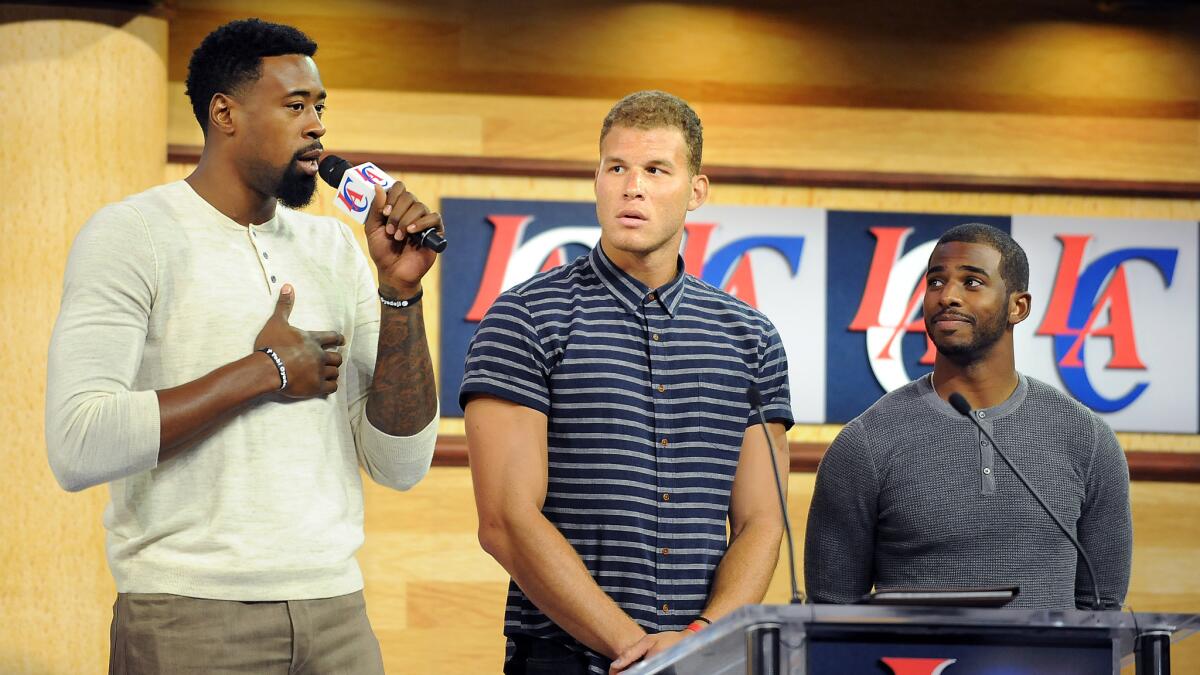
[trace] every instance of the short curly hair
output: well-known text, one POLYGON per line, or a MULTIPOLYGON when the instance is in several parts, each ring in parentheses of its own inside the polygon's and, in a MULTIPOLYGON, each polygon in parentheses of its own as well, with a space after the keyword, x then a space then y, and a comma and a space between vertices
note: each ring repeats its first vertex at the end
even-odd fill
POLYGON ((981 223, 966 223, 954 227, 944 233, 939 239, 935 247, 952 242, 958 242, 987 245, 1001 254, 1000 272, 1008 293, 1023 293, 1028 290, 1029 278, 1029 266, 1027 256, 1023 248, 1007 233, 993 226, 981 223))
POLYGON ((666 127, 681 130, 687 147, 689 173, 694 176, 700 173, 703 142, 703 128, 698 115, 685 101, 671 94, 657 90, 644 90, 627 95, 613 106, 603 121, 600 137, 601 144, 614 126, 642 129, 652 129, 666 127))
POLYGON ((293 27, 250 18, 229 22, 219 27, 206 36, 190 57, 185 90, 190 99, 193 112, 203 131, 207 134, 208 110, 213 96, 219 93, 235 95, 242 86, 260 79, 262 58, 266 57, 297 54, 312 57, 317 49, 317 44, 301 31, 293 27))

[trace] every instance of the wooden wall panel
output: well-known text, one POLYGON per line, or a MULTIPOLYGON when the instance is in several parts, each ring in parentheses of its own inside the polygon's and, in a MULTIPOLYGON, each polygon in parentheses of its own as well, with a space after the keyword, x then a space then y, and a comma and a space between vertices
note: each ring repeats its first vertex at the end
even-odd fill
POLYGON ((166 22, 121 12, 0 6, 0 176, 4 177, 0 193, 0 270, 0 304, 8 374, 0 395, 0 427, 5 443, 4 468, 0 479, 0 625, 0 672, 13 674, 101 672, 106 659, 114 586, 105 561, 100 517, 109 492, 104 487, 69 496, 58 487, 48 467, 43 432, 46 350, 58 308, 64 266, 71 242, 85 220, 100 206, 161 181, 166 130, 166 22))
POLYGON ((332 4, 214 0, 179 0, 171 34, 171 80, 183 80, 188 54, 206 33, 222 22, 252 13, 270 20, 290 20, 318 40, 330 86, 399 91, 613 99, 638 88, 666 88, 697 101, 940 110, 972 110, 1136 117, 1196 117, 1200 110, 1200 93, 1194 75, 1200 68, 1200 8, 1176 3, 1172 11, 1100 13, 1093 3, 1064 3, 1047 0, 897 3, 880 0, 854 0, 848 3, 738 2, 666 3, 530 0, 497 3, 463 0, 429 3, 353 0, 332 4))
MULTIPOLYGON (((253 13, 306 29, 321 45, 316 57, 331 94, 327 146, 344 150, 582 160, 593 159, 599 122, 613 101, 636 88, 664 88, 691 100, 706 123, 708 164, 735 166, 1197 182, 1200 176, 1200 46, 1200 7, 1179 7, 1156 14, 1099 15, 1085 3, 1070 7, 1049 0, 967 3, 944 0, 912 6, 872 0, 825 7, 782 2, 674 4, 521 1, 502 5, 465 0, 430 5, 357 0, 334 4, 276 2, 254 5, 253 13), (385 49, 363 35, 389 35, 385 49), (629 45, 654 44, 650 52, 629 45)), ((214 26, 252 11, 241 0, 181 0, 171 27, 171 144, 197 145, 200 135, 181 88, 190 51, 214 26)))
MULTIPOLYGON (((705 125, 704 161, 712 165, 1026 177, 1115 179, 1200 182, 1200 119, 1144 119, 992 113, 761 105, 699 101, 694 104, 705 125)), ((617 98, 566 98, 401 92, 336 87, 325 77, 330 94, 324 145, 332 151, 479 156, 595 161, 601 120, 617 98)), ((201 134, 179 81, 169 87, 171 144, 201 146, 201 134)), ((318 66, 325 64, 318 51, 318 66)))

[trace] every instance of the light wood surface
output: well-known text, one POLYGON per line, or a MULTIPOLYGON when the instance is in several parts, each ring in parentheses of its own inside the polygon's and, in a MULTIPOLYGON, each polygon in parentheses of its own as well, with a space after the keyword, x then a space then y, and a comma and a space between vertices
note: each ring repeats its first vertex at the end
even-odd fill
POLYGON ((317 61, 330 94, 328 147, 393 152, 593 160, 600 120, 615 99, 639 88, 662 88, 689 99, 702 116, 706 130, 705 160, 713 164, 795 168, 1182 181, 1200 181, 1200 13, 1200 6, 1157 13, 1100 15, 1088 2, 1069 7, 1051 0, 897 3, 874 0, 821 4, 784 2, 673 4, 522 0, 503 4, 456 0, 436 4, 355 0, 337 3, 225 0, 180 0, 171 27, 171 143, 196 146, 200 132, 181 93, 189 53, 208 31, 225 21, 250 14, 294 24, 318 41, 317 61))
POLYGON ((100 519, 107 488, 69 496, 60 489, 49 471, 43 437, 43 409, 47 344, 58 308, 63 271, 69 246, 82 223, 100 206, 161 182, 166 122, 166 21, 116 12, 0 7, 0 172, 3 198, 0 202, 0 269, 4 270, 0 293, 7 375, 0 391, 0 427, 5 445, 4 469, 0 478, 0 640, 0 673, 100 673, 106 660, 114 587, 105 562, 100 519))
POLYGON ((781 0, 746 2, 662 3, 532 0, 491 3, 474 0, 447 0, 434 4, 410 1, 351 0, 335 3, 227 0, 179 0, 171 28, 171 80, 182 80, 190 51, 208 31, 227 20, 249 14, 294 23, 318 40, 330 85, 342 87, 407 91, 614 99, 639 88, 664 88, 693 100, 857 108, 997 111, 1132 117, 1196 117, 1200 95, 1193 75, 1200 70, 1200 8, 1176 6, 1173 11, 1101 13, 1093 3, 1064 3, 1054 0, 928 0, 918 3, 860 0, 838 3, 798 3, 781 0))
MULTIPOLYGON (((984 176, 1023 176, 1200 182, 1200 122, 1195 119, 1145 119, 993 113, 766 105, 693 101, 705 127, 704 161, 712 164, 761 167, 966 174, 984 176)), ((325 83, 330 93, 325 144, 329 149, 422 154, 451 154, 593 161, 596 156, 600 123, 616 98, 571 98, 405 92, 337 87, 326 75, 325 83)), ((170 143, 182 145, 202 145, 201 133, 188 105, 182 83, 170 83, 170 143)))

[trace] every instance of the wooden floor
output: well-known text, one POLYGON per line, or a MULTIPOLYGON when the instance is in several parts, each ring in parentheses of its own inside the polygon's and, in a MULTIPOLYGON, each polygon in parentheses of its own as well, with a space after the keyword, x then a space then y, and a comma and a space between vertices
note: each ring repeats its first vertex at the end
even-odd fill
MULTIPOLYGON (((478 547, 469 472, 466 468, 435 468, 421 484, 404 495, 371 484, 366 489, 367 540, 359 558, 365 574, 369 613, 382 647, 389 674, 431 673, 471 675, 499 672, 504 643, 500 631, 508 575, 478 547)), ((1193 515, 1200 498, 1200 484, 1135 483, 1132 487, 1136 542, 1133 577, 1128 602, 1136 611, 1200 612, 1200 520, 1193 515)), ((799 556, 814 478, 813 474, 792 474, 790 481, 789 505, 799 556)), ((1172 656, 1174 673, 1200 673, 1200 635, 1175 647, 1172 656)), ((786 558, 781 557, 766 602, 785 603, 789 595, 786 558)))

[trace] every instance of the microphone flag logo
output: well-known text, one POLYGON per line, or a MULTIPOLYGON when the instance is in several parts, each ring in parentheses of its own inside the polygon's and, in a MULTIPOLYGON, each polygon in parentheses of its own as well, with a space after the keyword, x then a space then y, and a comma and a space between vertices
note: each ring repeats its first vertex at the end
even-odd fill
POLYGON ((364 223, 370 206, 374 198, 374 186, 378 185, 387 190, 395 181, 372 162, 367 162, 347 170, 342 176, 335 199, 336 206, 360 224, 364 223))

